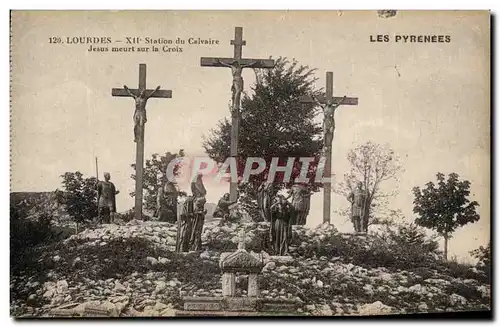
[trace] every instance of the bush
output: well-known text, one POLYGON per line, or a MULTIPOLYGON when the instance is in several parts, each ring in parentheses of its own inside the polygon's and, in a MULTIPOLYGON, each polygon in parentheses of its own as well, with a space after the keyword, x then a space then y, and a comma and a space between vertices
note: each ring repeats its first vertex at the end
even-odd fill
POLYGON ((10 241, 11 249, 13 250, 32 247, 48 241, 56 236, 52 233, 51 224, 51 217, 43 212, 36 221, 22 219, 11 219, 10 232, 10 241))
POLYGON ((408 248, 412 250, 420 250, 425 253, 432 253, 437 254, 439 246, 438 242, 434 239, 436 237, 428 238, 424 230, 420 227, 413 223, 408 224, 401 224, 393 228, 386 226, 385 231, 381 236, 385 238, 390 245, 390 246, 408 248))
POLYGON ((487 271, 489 272, 491 268, 491 243, 489 242, 487 247, 480 246, 479 248, 474 250, 470 252, 471 256, 477 259, 478 260, 477 264, 478 268, 479 268, 486 272, 487 271))
POLYGON ((88 222, 97 216, 98 211, 97 204, 97 194, 96 189, 97 181, 96 177, 84 178, 82 173, 78 172, 67 172, 61 176, 63 179, 64 192, 58 196, 60 202, 66 206, 66 211, 75 222, 80 223, 88 222))
POLYGON ((385 248, 396 263, 401 269, 422 266, 424 267, 429 264, 435 262, 438 258, 438 249, 439 245, 435 238, 428 238, 424 230, 416 225, 412 223, 410 224, 401 224, 394 227, 386 226, 384 231, 378 235, 380 239, 383 239, 386 243, 385 248))
POLYGON ((420 267, 425 267, 437 261, 437 251, 438 245, 436 241, 427 237, 422 229, 412 224, 393 227, 386 227, 385 231, 377 234, 363 236, 349 235, 343 235, 338 233, 334 230, 325 233, 319 237, 314 237, 315 241, 311 241, 310 237, 306 234, 293 239, 293 246, 298 246, 304 242, 308 244, 298 250, 298 254, 307 257, 320 257, 324 256, 328 258, 339 257, 342 262, 355 264, 364 267, 378 267, 383 266, 394 269, 406 269, 420 267))
POLYGON ((255 222, 259 222, 263 221, 263 220, 260 214, 260 210, 256 200, 257 196, 256 188, 251 185, 253 184, 247 183, 241 183, 238 188, 239 196, 238 202, 239 202, 242 208, 249 216, 255 222))
POLYGON ((124 222, 128 222, 133 220, 135 218, 135 214, 134 209, 129 209, 128 211, 121 213, 116 213, 115 218, 115 220, 120 220, 124 222))
POLYGON ((38 212, 36 219, 27 219, 27 211, 25 206, 20 205, 10 207, 10 255, 11 275, 16 275, 18 271, 34 268, 33 265, 37 260, 39 247, 45 245, 49 244, 59 239, 61 233, 57 233, 53 230, 51 225, 52 217, 47 212, 38 212))

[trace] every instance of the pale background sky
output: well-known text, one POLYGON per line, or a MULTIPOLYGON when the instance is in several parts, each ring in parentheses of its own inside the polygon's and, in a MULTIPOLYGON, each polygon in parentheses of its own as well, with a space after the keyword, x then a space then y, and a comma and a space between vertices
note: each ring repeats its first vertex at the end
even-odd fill
MULTIPOLYGON (((434 180, 437 172, 455 172, 472 183, 472 198, 480 203, 481 220, 456 232, 450 243, 450 254, 465 259, 469 251, 489 242, 490 198, 489 32, 489 13, 429 12, 399 12, 395 18, 381 19, 373 12, 332 12, 106 12, 13 13, 12 26, 12 191, 49 191, 61 186, 59 174, 77 169, 86 175, 95 175, 94 158, 99 157, 100 172, 109 171, 115 184, 122 192, 118 197, 118 211, 124 211, 134 204, 128 194, 134 187, 130 165, 135 159, 132 127, 133 99, 111 97, 111 87, 137 87, 138 63, 148 64, 147 84, 151 89, 158 85, 173 90, 173 99, 151 99, 148 103, 145 158, 156 152, 176 151, 182 147, 189 156, 203 155, 202 139, 228 111, 231 78, 229 69, 199 67, 200 56, 231 57, 233 52, 229 42, 234 36, 234 26, 242 26, 246 44, 242 56, 249 58, 263 58, 285 56, 317 69, 318 86, 323 88, 325 71, 334 71, 334 94, 360 97, 358 107, 341 107, 337 114, 337 126, 333 149, 333 172, 341 177, 349 169, 346 157, 348 150, 369 140, 390 145, 400 157, 405 170, 400 176, 399 195, 391 201, 391 207, 403 210, 408 220, 413 220, 411 187, 434 180), (219 46, 184 46, 184 53, 88 53, 86 45, 48 45, 49 36, 108 36, 121 39, 127 36, 182 38, 195 37, 219 39, 219 46), (450 34, 453 42, 435 44, 369 43, 370 34, 450 34)), ((322 193, 317 193, 312 200, 308 226, 321 223, 322 193)), ((215 203, 227 187, 207 182, 208 200, 215 203)), ((352 231, 351 224, 333 214, 332 223, 342 231, 352 231)), ((247 91, 254 80, 254 73, 248 69, 243 74, 247 91)), ((332 206, 347 206, 345 199, 333 195, 332 206)))

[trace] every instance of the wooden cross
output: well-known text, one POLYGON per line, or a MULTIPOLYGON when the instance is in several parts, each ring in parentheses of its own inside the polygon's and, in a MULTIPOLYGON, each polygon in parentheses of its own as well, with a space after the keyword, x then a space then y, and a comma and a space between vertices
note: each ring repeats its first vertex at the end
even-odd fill
MULTIPOLYGON (((233 91, 231 117, 232 115, 230 156, 236 159, 238 155, 238 151, 240 99, 241 92, 243 91, 243 81, 241 74, 243 68, 274 68, 275 64, 274 60, 268 59, 250 59, 242 58, 242 48, 246 43, 242 36, 242 27, 235 27, 235 39, 230 41, 230 44, 234 46, 234 58, 201 57, 201 66, 206 67, 223 67, 232 69, 233 80, 232 93, 233 91)), ((230 180, 230 201, 236 201, 237 193, 237 181, 230 180)))
MULTIPOLYGON (((144 140, 145 120, 144 123, 139 125, 139 136, 136 140, 136 164, 135 168, 136 172, 135 182, 135 219, 142 219, 143 182, 144 158, 144 140)), ((149 97, 144 99, 144 110, 148 98, 172 98, 172 90, 160 90, 159 87, 155 90, 146 89, 146 64, 139 64, 139 80, 138 89, 118 88, 112 88, 112 96, 125 97, 138 97, 142 94, 149 97)), ((137 103, 136 105, 136 111, 137 109, 137 103)))
MULTIPOLYGON (((320 96, 316 98, 308 97, 300 97, 299 100, 302 103, 311 103, 322 104, 326 106, 332 106, 335 108, 341 105, 358 105, 358 98, 348 97, 333 97, 333 72, 326 72, 326 96, 320 96)), ((323 222, 326 222, 330 223, 331 197, 331 182, 329 181, 324 183, 323 215, 323 222)), ((331 178, 331 144, 324 144, 324 153, 325 159, 324 176, 330 178, 331 178)), ((330 140, 333 141, 333 136, 335 125, 333 122, 333 128, 330 140)), ((323 142, 327 142, 326 138, 323 142)), ((323 118, 327 120, 327 117, 323 118)), ((335 111, 333 111, 334 116, 335 111)))

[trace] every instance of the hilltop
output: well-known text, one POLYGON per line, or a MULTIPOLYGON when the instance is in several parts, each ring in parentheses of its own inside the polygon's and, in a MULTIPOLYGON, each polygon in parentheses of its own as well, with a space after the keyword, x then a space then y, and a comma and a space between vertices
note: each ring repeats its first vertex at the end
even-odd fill
MULTIPOLYGON (((182 307, 182 296, 221 296, 220 269, 218 263, 220 253, 237 249, 237 235, 241 229, 245 230, 249 243, 246 250, 262 253, 266 264, 260 279, 262 296, 269 298, 295 299, 302 304, 296 313, 303 315, 332 315, 391 314, 472 310, 490 310, 490 282, 488 274, 474 267, 444 262, 435 254, 394 247, 390 240, 378 235, 357 235, 340 233, 331 225, 321 225, 316 228, 294 226, 291 253, 294 261, 285 263, 272 261, 267 251, 268 227, 267 223, 219 224, 218 219, 206 222, 203 234, 203 252, 182 254, 173 253, 177 226, 166 223, 133 221, 119 225, 110 224, 83 231, 66 239, 38 249, 36 254, 11 268, 11 314, 17 316, 50 316, 55 308, 68 307, 82 308, 89 305, 104 307, 112 316, 171 316, 182 307)), ((238 289, 246 289, 246 276, 239 276, 237 280, 238 289)), ((245 296, 245 291, 240 291, 240 295, 245 296)))

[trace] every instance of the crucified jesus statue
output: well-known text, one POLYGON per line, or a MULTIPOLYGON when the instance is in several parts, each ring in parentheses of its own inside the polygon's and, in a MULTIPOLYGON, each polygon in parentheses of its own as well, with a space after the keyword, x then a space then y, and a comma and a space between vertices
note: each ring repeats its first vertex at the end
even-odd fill
POLYGON ((317 99, 313 96, 314 101, 323 109, 324 118, 323 121, 324 145, 325 154, 327 148, 331 147, 334 135, 335 127, 335 119, 334 117, 335 111, 342 103, 346 99, 345 95, 338 103, 334 103, 333 100, 328 100, 323 104, 317 99))
POLYGON ((146 112, 146 102, 154 93, 160 89, 160 85, 154 90, 147 95, 145 93, 146 90, 144 89, 137 95, 131 92, 131 90, 124 84, 124 89, 128 92, 130 96, 134 98, 136 106, 136 110, 135 110, 133 118, 134 122, 134 142, 138 142, 140 137, 140 128, 142 128, 147 121, 146 112))
POLYGON ((248 64, 241 64, 238 60, 234 60, 230 65, 221 60, 217 61, 222 65, 231 68, 233 79, 232 88, 231 86, 232 96, 232 114, 235 114, 237 111, 236 105, 240 103, 240 99, 244 86, 243 78, 241 76, 243 68, 245 68, 253 65, 258 62, 255 61, 248 64))

